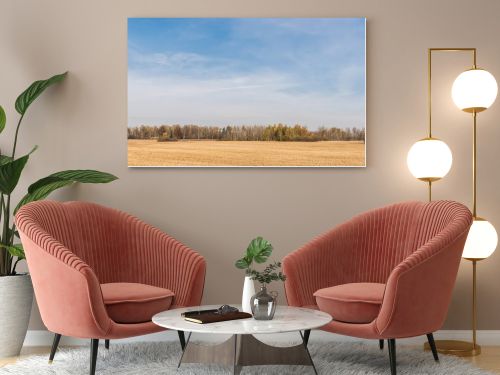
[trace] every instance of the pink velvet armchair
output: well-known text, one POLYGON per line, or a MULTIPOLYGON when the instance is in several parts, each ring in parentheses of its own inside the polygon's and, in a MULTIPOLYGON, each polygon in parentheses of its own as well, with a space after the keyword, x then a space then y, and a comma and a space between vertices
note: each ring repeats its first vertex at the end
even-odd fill
MULTIPOLYGON (((288 303, 292 306, 315 308, 330 313, 334 320, 321 329, 334 333, 368 339, 378 339, 383 350, 383 340, 388 339, 391 374, 396 375, 396 358, 395 339, 427 335, 436 362, 438 358, 432 333, 439 329, 445 320, 463 249, 472 219, 470 211, 464 205, 451 201, 436 201, 431 203, 409 202, 396 204, 364 213, 320 236, 283 259, 283 270, 287 277, 285 287, 288 303)), ((306 332, 306 342, 310 332, 306 332)))
MULTIPOLYGON (((41 201, 28 204, 21 208, 16 216, 16 223, 24 247, 37 301, 44 324, 55 336, 49 360, 53 360, 61 335, 91 339, 90 375, 95 373, 96 361, 99 339, 105 339, 105 348, 109 349, 109 340, 147 334, 164 330, 151 321, 152 315, 170 308, 199 305, 202 299, 206 266, 204 258, 195 252, 159 230, 123 212, 86 202, 70 202, 41 201)), ((179 332, 180 343, 184 347, 184 334, 179 332)))

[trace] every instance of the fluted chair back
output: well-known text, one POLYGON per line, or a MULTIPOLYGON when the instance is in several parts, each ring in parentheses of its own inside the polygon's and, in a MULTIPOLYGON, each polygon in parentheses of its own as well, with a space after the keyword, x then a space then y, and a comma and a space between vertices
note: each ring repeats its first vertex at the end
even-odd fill
MULTIPOLYGON (((20 209, 16 216, 16 222, 25 250, 26 256, 42 318, 50 330, 70 336, 85 337, 99 337, 113 325, 106 313, 100 285, 110 283, 137 283, 167 289, 175 294, 172 307, 200 305, 203 292, 206 264, 201 255, 154 227, 126 213, 110 208, 87 202, 59 202, 46 200, 27 204, 20 209)), ((134 335, 127 331, 119 331, 124 325, 115 325, 119 335, 134 335)))
MULTIPOLYGON (((437 201, 428 203, 411 201, 399 203, 369 211, 358 215, 344 223, 317 237, 301 248, 285 257, 284 264, 286 272, 295 275, 288 279, 285 285, 289 302, 294 305, 315 305, 313 293, 318 289, 342 284, 366 282, 385 284, 396 267, 416 253, 431 245, 427 252, 437 252, 449 243, 464 239, 469 229, 471 217, 470 213, 463 205, 449 201, 437 201)), ((452 284, 457 272, 463 246, 459 242, 452 257, 454 261, 446 267, 453 276, 452 284)))

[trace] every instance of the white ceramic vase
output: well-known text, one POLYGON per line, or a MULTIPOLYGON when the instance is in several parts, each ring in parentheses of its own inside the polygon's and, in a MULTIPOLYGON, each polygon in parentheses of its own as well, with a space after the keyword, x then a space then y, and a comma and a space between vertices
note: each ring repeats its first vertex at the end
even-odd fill
POLYGON ((250 276, 245 276, 242 295, 242 310, 243 312, 252 313, 250 301, 253 295, 254 296, 255 295, 255 291, 254 282, 251 278, 250 276))
POLYGON ((31 311, 33 299, 33 289, 30 275, 16 275, 14 276, 4 276, 0 277, 0 352, 0 358, 10 357, 19 355, 27 332, 31 311))

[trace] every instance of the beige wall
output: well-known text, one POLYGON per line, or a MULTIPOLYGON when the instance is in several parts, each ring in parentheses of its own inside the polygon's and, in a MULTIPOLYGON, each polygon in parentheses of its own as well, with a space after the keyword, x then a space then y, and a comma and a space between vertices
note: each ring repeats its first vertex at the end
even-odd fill
MULTIPOLYGON (((16 114, 13 110, 14 99, 31 81, 66 70, 71 71, 67 81, 59 87, 52 89, 31 108, 22 132, 21 150, 27 151, 36 142, 40 147, 30 162, 21 184, 22 190, 34 179, 63 168, 96 168, 114 173, 121 179, 108 186, 77 186, 54 198, 91 200, 128 211, 159 227, 202 253, 209 261, 204 301, 211 303, 239 302, 243 274, 232 266, 252 237, 262 235, 274 243, 276 257, 280 258, 317 234, 361 211, 400 200, 426 199, 425 185, 413 179, 406 167, 406 153, 413 142, 426 134, 426 48, 440 46, 473 46, 478 48, 478 62, 500 79, 500 50, 498 46, 500 3, 496 0, 472 2, 463 0, 419 1, 374 0, 244 1, 237 0, 41 1, 0 0, 0 103, 8 109, 9 128, 0 138, 0 149, 9 149, 16 114), (262 16, 285 17, 367 17, 367 169, 127 169, 126 125, 127 121, 127 17, 153 17, 199 16, 256 17, 262 16)), ((448 177, 436 185, 434 197, 453 199, 469 204, 471 193, 471 133, 470 118, 453 107, 449 93, 453 78, 470 64, 467 55, 449 54, 435 59, 435 135, 447 141, 454 153, 454 166, 448 177)), ((498 101, 490 110, 479 116, 479 212, 500 229, 499 197, 500 173, 498 165, 500 130, 500 105, 498 101)), ((500 329, 500 299, 498 293, 500 257, 498 253, 479 265, 479 329, 500 329)), ((471 265, 463 260, 446 328, 465 329, 469 327, 471 265)), ((35 311, 31 325, 32 329, 43 327, 35 311)))

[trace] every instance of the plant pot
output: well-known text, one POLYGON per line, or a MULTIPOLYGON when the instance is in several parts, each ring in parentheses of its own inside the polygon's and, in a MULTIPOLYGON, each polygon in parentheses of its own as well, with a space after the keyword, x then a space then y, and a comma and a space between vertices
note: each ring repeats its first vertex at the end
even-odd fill
POLYGON ((254 295, 251 299, 251 304, 252 314, 255 320, 272 320, 274 316, 276 309, 277 302, 276 300, 277 296, 277 292, 272 291, 268 293, 266 285, 262 285, 260 291, 254 295))
POLYGON ((33 299, 33 289, 30 275, 24 273, 23 275, 7 276, 0 277, 0 358, 10 357, 19 355, 27 332, 31 311, 33 299))
POLYGON ((252 313, 251 308, 250 301, 252 297, 255 293, 254 281, 252 280, 250 276, 245 276, 244 284, 243 288, 242 297, 242 310, 243 312, 252 313))

